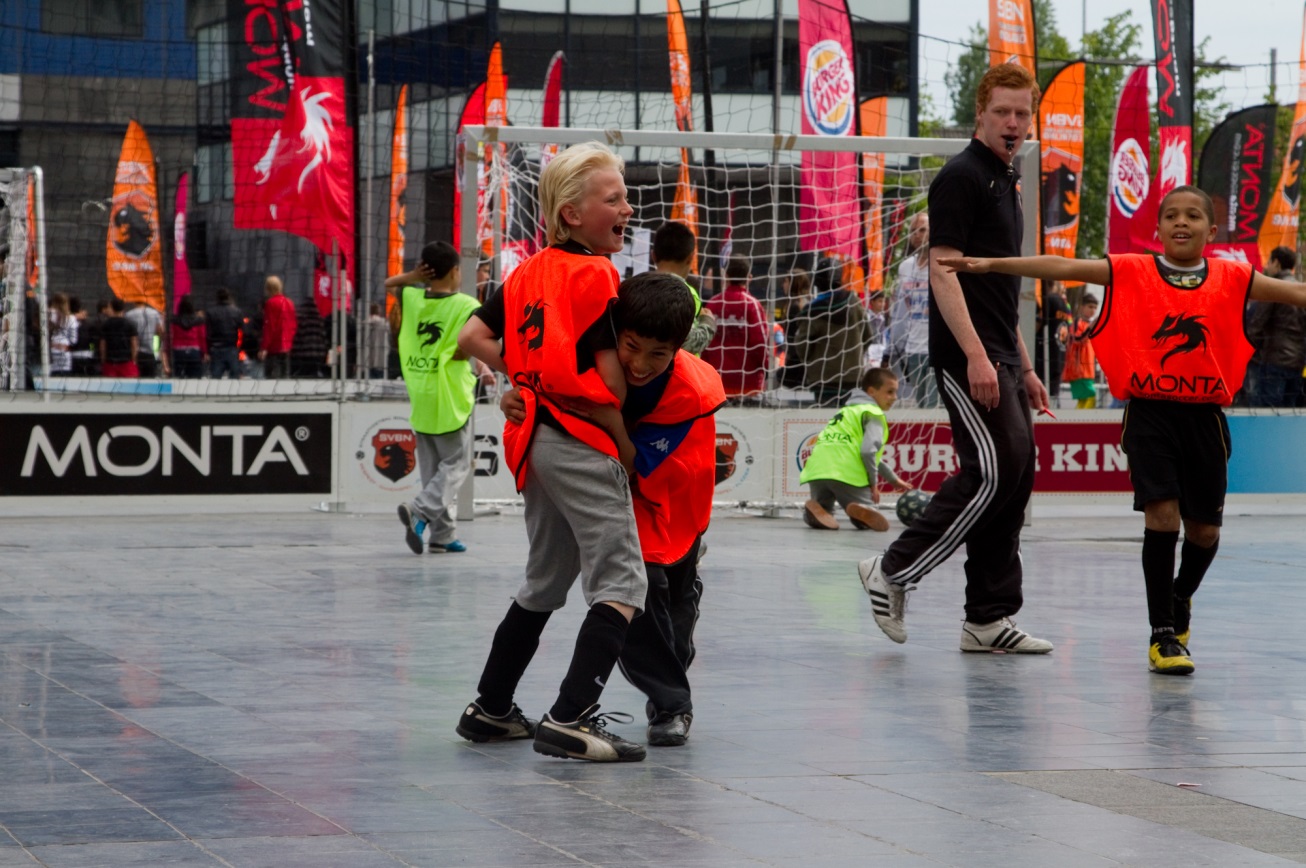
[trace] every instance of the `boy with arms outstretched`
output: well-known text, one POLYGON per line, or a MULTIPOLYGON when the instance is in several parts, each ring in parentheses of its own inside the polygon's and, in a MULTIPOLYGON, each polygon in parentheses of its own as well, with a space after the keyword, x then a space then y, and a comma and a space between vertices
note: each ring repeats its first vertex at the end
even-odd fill
MULTIPOLYGON (((698 618, 702 586, 697 570, 698 555, 710 518, 715 482, 716 448, 714 414, 726 402, 723 384, 715 369, 682 348, 693 318, 693 305, 678 278, 667 274, 650 272, 626 279, 619 287, 617 352, 626 378, 627 397, 620 416, 609 416, 603 423, 625 426, 635 447, 633 503, 649 586, 643 614, 632 622, 619 663, 625 677, 648 697, 648 741, 652 746, 679 746, 686 742, 694 714, 687 670, 694 657, 693 631, 698 618)), ((517 391, 507 393, 500 404, 509 420, 524 418, 524 406, 517 391)))
POLYGON ((475 700, 466 707, 456 731, 474 742, 534 737, 534 750, 549 755, 605 762, 644 760, 645 749, 608 731, 597 703, 625 642, 630 622, 644 604, 647 588, 626 472, 635 450, 623 433, 607 429, 575 406, 620 408, 626 393, 625 377, 615 348, 616 330, 611 315, 619 279, 606 255, 620 251, 632 207, 627 203, 623 161, 600 143, 586 143, 569 148, 549 163, 540 176, 539 191, 549 246, 520 264, 463 328, 458 341, 466 353, 505 373, 525 398, 525 422, 505 424, 504 452, 524 499, 529 549, 524 581, 494 637, 475 700), (539 723, 525 717, 514 701, 516 687, 532 658, 551 612, 562 606, 579 572, 588 610, 556 702, 539 723))
POLYGON ((1089 335, 1114 397, 1129 400, 1123 419, 1121 443, 1128 455, 1135 510, 1144 513, 1145 525, 1142 559, 1150 622, 1149 669, 1162 674, 1187 675, 1195 669, 1187 649, 1192 598, 1216 554, 1227 482, 1227 463, 1231 450, 1228 427, 1222 408, 1229 405, 1241 384, 1253 349, 1244 332, 1243 313, 1247 299, 1306 306, 1306 285, 1275 279, 1253 271, 1249 264, 1204 257, 1204 248, 1216 235, 1214 207, 1208 195, 1194 186, 1179 186, 1166 195, 1159 207, 1158 232, 1164 254, 1127 254, 1091 261, 1050 256, 991 259, 961 257, 940 259, 940 264, 960 272, 1009 274, 1055 280, 1072 280, 1107 286, 1101 314, 1089 335), (1184 536, 1177 578, 1175 574, 1175 549, 1182 523, 1184 536))

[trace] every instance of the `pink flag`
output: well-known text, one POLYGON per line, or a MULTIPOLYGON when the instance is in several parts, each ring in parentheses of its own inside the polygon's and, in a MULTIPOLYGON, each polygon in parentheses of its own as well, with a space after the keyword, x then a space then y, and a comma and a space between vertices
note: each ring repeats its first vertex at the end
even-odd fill
POLYGON ((187 203, 189 173, 182 173, 179 180, 176 196, 174 232, 174 255, 173 278, 174 310, 181 299, 191 293, 191 279, 187 263, 186 236, 187 203))
POLYGON ((1147 79, 1150 66, 1138 66, 1128 78, 1121 92, 1117 107, 1113 132, 1112 155, 1109 172, 1109 188, 1107 238, 1108 253, 1119 254, 1142 250, 1134 244, 1135 227, 1149 225, 1146 235, 1151 238, 1155 225, 1155 204, 1149 196, 1151 180, 1149 157, 1151 149, 1147 79))
MULTIPOLYGON (((799 40, 801 71, 802 134, 807 135, 857 136, 857 95, 852 35, 846 0, 799 0, 799 40)), ((802 156, 799 216, 800 250, 834 251, 848 257, 857 257, 860 239, 859 182, 856 152, 804 152, 802 156)))

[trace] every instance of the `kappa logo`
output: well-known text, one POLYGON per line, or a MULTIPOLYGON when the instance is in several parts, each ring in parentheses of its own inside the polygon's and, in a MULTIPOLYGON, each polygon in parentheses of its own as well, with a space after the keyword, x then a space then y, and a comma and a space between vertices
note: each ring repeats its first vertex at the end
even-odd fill
POLYGON ((410 429, 381 429, 374 434, 371 442, 373 449, 373 466, 384 477, 395 483, 413 471, 416 466, 415 447, 415 436, 410 429))
POLYGON ((1199 315, 1191 317, 1181 313, 1176 315, 1166 315, 1161 325, 1152 337, 1157 347, 1174 338, 1180 339, 1180 343, 1168 351, 1161 359, 1162 369, 1170 358, 1178 354, 1190 353, 1199 349, 1206 351, 1209 329, 1201 321, 1206 317, 1199 315))
POLYGON ((544 341, 544 309, 546 305, 540 300, 529 302, 524 306, 522 314, 522 325, 518 327, 517 332, 525 340, 528 351, 542 349, 544 341))
POLYGON ((439 323, 434 321, 429 322, 422 322, 418 324, 417 329, 418 335, 423 338, 421 346, 425 347, 433 345, 441 338, 443 332, 439 323))
POLYGON ((670 448, 670 441, 664 437, 652 442, 652 446, 659 451, 665 454, 669 452, 670 448))

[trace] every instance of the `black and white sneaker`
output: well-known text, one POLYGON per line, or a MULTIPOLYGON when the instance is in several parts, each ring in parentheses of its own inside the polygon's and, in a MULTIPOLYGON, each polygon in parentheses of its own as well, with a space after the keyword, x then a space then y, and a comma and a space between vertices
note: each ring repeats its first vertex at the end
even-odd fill
POLYGON ((907 590, 901 586, 888 582, 881 567, 881 557, 877 556, 861 561, 858 566, 859 577, 864 589, 870 598, 874 620, 883 632, 893 641, 900 644, 904 643, 907 637, 904 622, 905 605, 907 590))
POLYGON ((1005 617, 989 624, 977 624, 967 621, 963 625, 959 650, 966 652, 1010 653, 1042 654, 1048 653, 1054 649, 1052 643, 1029 635, 1018 629, 1011 619, 1005 617))
POLYGON ((467 706, 455 730, 460 736, 473 742, 482 743, 530 738, 534 736, 538 725, 537 721, 527 718, 515 703, 504 716, 494 716, 489 714, 475 701, 467 706))
POLYGON ((646 757, 645 747, 629 741, 606 730, 608 720, 621 723, 632 723, 634 719, 631 715, 620 713, 598 714, 599 705, 595 704, 586 709, 575 722, 567 723, 557 722, 546 712, 537 729, 533 746, 536 752, 550 756, 600 762, 642 762, 646 757))

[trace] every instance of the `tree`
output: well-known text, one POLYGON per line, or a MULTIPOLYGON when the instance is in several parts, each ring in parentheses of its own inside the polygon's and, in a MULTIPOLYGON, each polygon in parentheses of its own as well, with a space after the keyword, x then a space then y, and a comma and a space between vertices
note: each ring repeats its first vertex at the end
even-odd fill
POLYGON ((1119 60, 1136 57, 1141 45, 1142 26, 1132 22, 1132 14, 1127 11, 1110 18, 1099 29, 1085 33, 1085 53, 1087 57, 1085 76, 1084 149, 1085 156, 1081 188, 1079 228, 1076 254, 1082 258, 1099 258, 1105 254, 1106 208, 1109 191, 1108 179, 1112 149, 1112 135, 1116 104, 1124 81, 1131 70, 1130 65, 1122 65, 1119 60), (1107 63, 1093 63, 1093 57, 1112 61, 1107 63))
POLYGON ((952 120, 957 126, 970 127, 975 123, 975 97, 979 82, 989 66, 988 38, 986 29, 978 23, 971 28, 969 41, 971 46, 957 59, 956 65, 945 71, 944 81, 952 100, 952 120))

